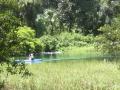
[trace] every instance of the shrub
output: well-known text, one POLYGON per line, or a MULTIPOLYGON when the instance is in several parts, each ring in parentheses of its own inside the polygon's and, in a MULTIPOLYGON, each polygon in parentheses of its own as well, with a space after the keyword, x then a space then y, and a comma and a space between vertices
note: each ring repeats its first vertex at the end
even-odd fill
POLYGON ((112 25, 105 25, 99 29, 99 30, 103 32, 103 34, 97 37, 97 41, 98 49, 104 51, 102 52, 107 53, 113 56, 117 56, 115 55, 119 54, 120 48, 120 41, 119 43, 120 39, 120 17, 116 18, 118 19, 114 19, 114 21, 110 24, 112 25))
POLYGON ((73 33, 64 32, 62 33, 58 36, 57 37, 57 38, 59 42, 59 46, 62 47, 73 46, 74 45, 73 41, 74 39, 74 35, 71 34, 73 33))
POLYGON ((44 45, 45 46, 44 49, 46 51, 53 51, 57 49, 57 39, 52 36, 48 35, 45 35, 40 38, 40 39, 44 45))
POLYGON ((43 47, 43 45, 41 41, 36 38, 35 37, 35 31, 30 28, 30 27, 25 26, 23 27, 19 27, 17 28, 18 30, 17 34, 19 43, 18 51, 22 52, 23 53, 27 53, 25 54, 32 52, 34 52, 37 48, 39 52, 40 51, 41 51, 43 47))
POLYGON ((11 55, 15 49, 19 44, 17 40, 17 37, 16 32, 17 30, 16 29, 19 25, 20 27, 22 22, 19 20, 20 19, 10 13, 6 12, 4 13, 0 13, 0 63, 3 62, 9 61, 8 60, 8 59, 11 55))
POLYGON ((59 49, 64 47, 75 46, 79 47, 88 45, 92 43, 93 43, 94 39, 93 40, 93 36, 84 36, 81 34, 74 33, 62 32, 61 34, 52 36, 50 35, 45 35, 40 38, 44 44, 45 47, 45 51, 52 51, 59 50, 59 49))

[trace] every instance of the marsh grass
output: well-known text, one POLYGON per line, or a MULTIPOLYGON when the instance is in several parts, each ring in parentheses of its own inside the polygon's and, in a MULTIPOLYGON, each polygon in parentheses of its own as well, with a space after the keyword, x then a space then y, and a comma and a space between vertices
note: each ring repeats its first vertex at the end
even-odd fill
POLYGON ((99 53, 93 45, 89 45, 91 46, 77 47, 69 47, 62 49, 64 50, 63 54, 66 56, 70 55, 68 56, 72 57, 71 56, 78 58, 84 58, 97 57, 102 57, 103 55, 104 54, 99 51, 99 53))
POLYGON ((120 71, 118 68, 118 64, 117 64, 114 62, 107 62, 92 60, 93 61, 79 60, 69 60, 71 61, 66 61, 50 62, 46 62, 39 64, 35 64, 26 66, 30 69, 29 70, 34 74, 30 77, 26 78, 21 78, 19 75, 9 76, 5 84, 5 88, 1 90, 120 90, 120 71))

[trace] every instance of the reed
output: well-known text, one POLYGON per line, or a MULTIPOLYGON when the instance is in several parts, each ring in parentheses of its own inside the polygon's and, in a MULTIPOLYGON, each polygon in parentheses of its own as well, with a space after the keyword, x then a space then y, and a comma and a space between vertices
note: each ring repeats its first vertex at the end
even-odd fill
POLYGON ((27 66, 29 69, 33 74, 33 75, 27 78, 22 78, 18 75, 10 75, 7 80, 3 89, 4 90, 120 90, 120 75, 119 64, 114 62, 108 62, 93 60, 69 60, 65 61, 51 62, 46 62, 38 64, 29 65, 27 66))

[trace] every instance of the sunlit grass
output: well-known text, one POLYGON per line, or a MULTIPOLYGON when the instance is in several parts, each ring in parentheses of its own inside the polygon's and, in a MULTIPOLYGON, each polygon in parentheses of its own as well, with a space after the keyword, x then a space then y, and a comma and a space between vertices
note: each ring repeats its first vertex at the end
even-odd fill
POLYGON ((72 47, 74 46, 70 47, 64 48, 64 53, 63 51, 64 54, 72 56, 72 55, 78 57, 76 56, 85 57, 93 57, 102 56, 103 55, 100 51, 98 52, 96 48, 92 45, 88 46, 80 47, 72 47))
POLYGON ((82 60, 80 61, 73 60, 69 61, 65 61, 51 62, 46 62, 38 64, 28 65, 29 70, 34 74, 31 77, 27 78, 20 78, 18 75, 14 76, 9 76, 9 77, 5 85, 5 90, 120 90, 120 71, 118 68, 118 64, 110 62, 98 61, 94 61, 96 60, 88 61, 82 60))

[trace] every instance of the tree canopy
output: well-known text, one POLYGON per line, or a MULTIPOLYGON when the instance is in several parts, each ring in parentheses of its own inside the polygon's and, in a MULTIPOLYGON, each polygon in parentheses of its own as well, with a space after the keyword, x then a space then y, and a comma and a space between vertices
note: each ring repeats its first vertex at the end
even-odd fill
POLYGON ((120 13, 120 1, 118 0, 0 0, 0 33, 0 46, 3 47, 0 52, 1 54, 0 55, 2 59, 5 59, 5 57, 10 56, 12 56, 8 54, 13 54, 12 51, 17 51, 24 53, 33 52, 37 50, 38 49, 41 51, 44 46, 40 40, 41 36, 48 35, 55 36, 56 39, 56 35, 57 35, 63 32, 76 33, 82 35, 80 34, 87 35, 91 34, 95 36, 96 36, 100 34, 106 35, 104 31, 105 30, 98 30, 102 28, 110 27, 110 29, 113 33, 112 27, 114 27, 114 23, 113 22, 115 17, 117 17, 120 13), (16 47, 19 43, 20 47, 16 47), (22 50, 25 50, 25 52, 22 52, 22 50))

